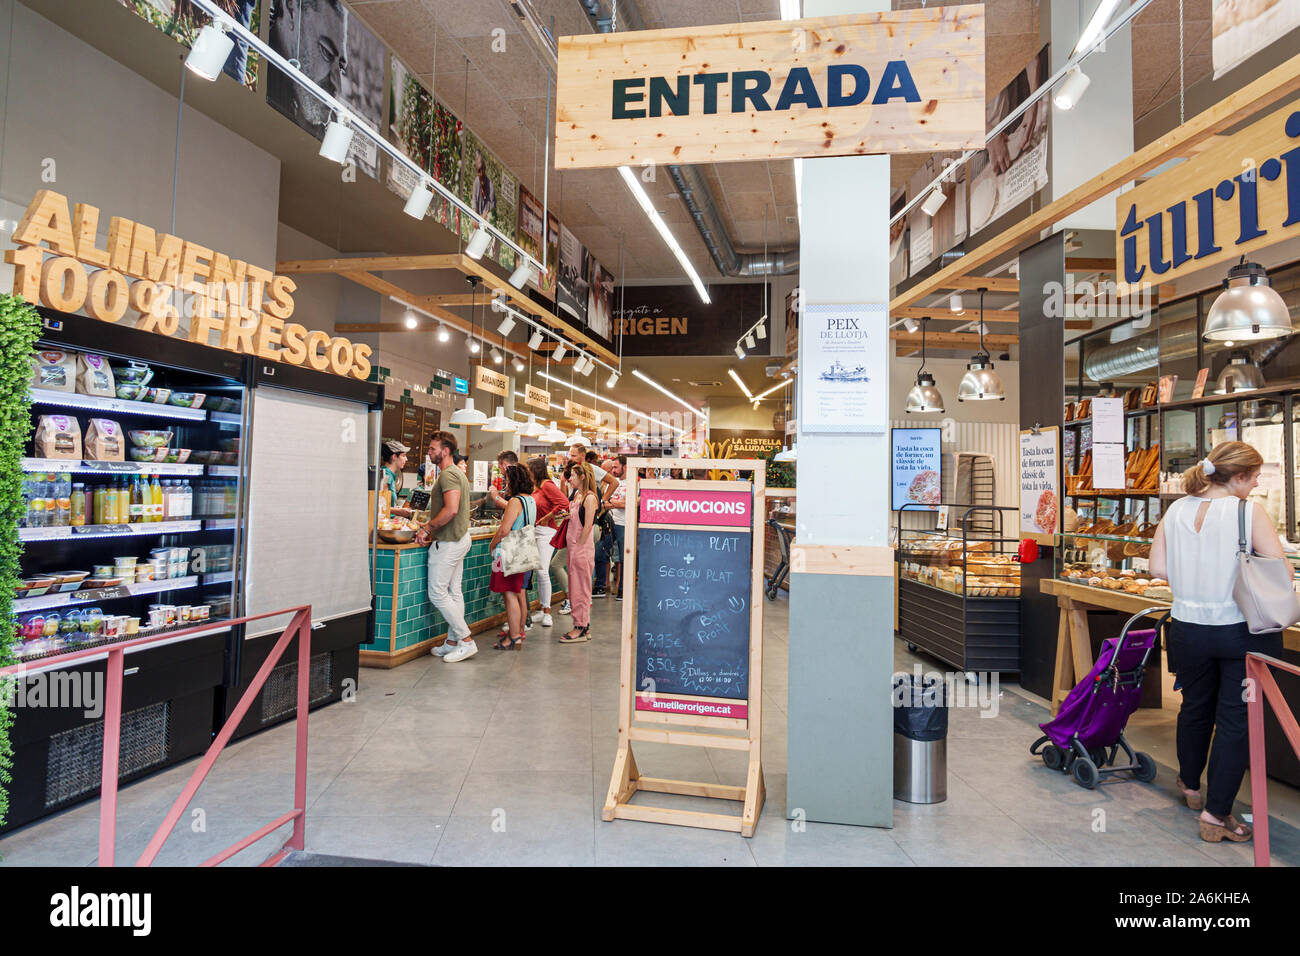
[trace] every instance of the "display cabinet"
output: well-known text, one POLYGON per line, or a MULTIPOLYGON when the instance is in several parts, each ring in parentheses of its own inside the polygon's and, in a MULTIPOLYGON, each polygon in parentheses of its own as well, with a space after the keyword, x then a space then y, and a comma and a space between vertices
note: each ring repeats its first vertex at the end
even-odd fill
POLYGON ((911 649, 922 651, 962 670, 1012 672, 1019 671, 1019 616, 1020 570, 1015 532, 1019 509, 1002 507, 950 504, 948 529, 925 530, 904 528, 903 515, 913 508, 909 504, 900 509, 897 530, 898 632, 911 649))

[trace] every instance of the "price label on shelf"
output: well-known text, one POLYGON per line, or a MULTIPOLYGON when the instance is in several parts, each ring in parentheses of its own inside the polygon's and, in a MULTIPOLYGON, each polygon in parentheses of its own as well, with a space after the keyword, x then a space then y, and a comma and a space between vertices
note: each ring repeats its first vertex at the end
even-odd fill
POLYGON ((118 473, 138 473, 141 469, 141 464, 134 462, 87 460, 80 464, 84 470, 95 472, 118 473))
POLYGON ((71 601, 107 601, 130 596, 131 592, 126 586, 117 586, 76 592, 72 596, 71 601))
POLYGON ((134 526, 130 524, 117 524, 113 525, 95 525, 75 526, 68 529, 58 529, 65 532, 70 530, 73 535, 87 534, 100 535, 109 535, 116 534, 127 535, 132 533, 134 526))

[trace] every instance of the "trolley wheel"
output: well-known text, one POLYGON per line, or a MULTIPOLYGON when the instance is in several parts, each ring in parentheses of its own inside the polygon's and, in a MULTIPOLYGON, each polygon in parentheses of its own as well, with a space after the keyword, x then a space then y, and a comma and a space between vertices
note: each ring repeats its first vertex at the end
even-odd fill
POLYGON ((1133 774, 1136 779, 1143 782, 1149 782, 1155 779, 1157 774, 1157 768, 1154 759, 1147 753, 1138 751, 1135 756, 1136 769, 1133 770, 1133 774))
POLYGON ((918 650, 918 646, 911 642, 906 643, 907 650, 911 653, 916 653, 918 650))
POLYGON ((1045 766, 1054 771, 1060 771, 1064 768, 1065 760, 1065 754, 1058 746, 1053 743, 1048 743, 1041 752, 1041 756, 1045 766))
POLYGON ((1110 765, 1107 759, 1107 750, 1104 748, 1094 748, 1089 750, 1089 756, 1095 767, 1101 767, 1110 765))
POLYGON ((1080 757, 1074 761, 1071 770, 1072 775, 1076 783, 1083 788, 1091 790, 1096 787, 1099 777, 1098 769, 1091 759, 1080 757))
POLYGON ((777 595, 775 589, 769 589, 764 593, 768 601, 775 601, 777 595))

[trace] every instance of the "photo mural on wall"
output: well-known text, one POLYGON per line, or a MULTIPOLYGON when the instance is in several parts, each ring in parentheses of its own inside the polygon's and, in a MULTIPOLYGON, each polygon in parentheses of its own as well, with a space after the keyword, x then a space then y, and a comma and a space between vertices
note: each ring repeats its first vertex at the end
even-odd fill
POLYGON ((547 224, 546 272, 541 284, 540 291, 545 297, 554 301, 557 294, 557 289, 559 266, 560 224, 558 218, 553 214, 547 213, 547 224))
POLYGON ((568 315, 581 327, 586 326, 588 303, 588 262, 585 247, 569 229, 560 224, 559 268, 556 303, 559 311, 568 315))
MULTIPOLYGON (((540 262, 543 257, 542 249, 544 213, 541 200, 525 187, 521 185, 519 191, 518 227, 515 239, 525 251, 533 256, 540 262)), ((529 281, 529 286, 540 291, 541 285, 541 276, 529 281)))
POLYGON ((612 339, 612 310, 614 290, 614 277, 594 257, 588 254, 588 295, 587 328, 590 333, 608 345, 612 339))
MULTIPOLYGON (((427 173, 432 173, 434 99, 431 93, 395 55, 391 61, 388 138, 400 151, 427 173)), ((391 190, 406 199, 419 183, 419 176, 403 164, 390 161, 385 182, 391 190)))
MULTIPOLYGON (((118 0, 121 4, 152 24, 163 33, 174 38, 188 49, 211 18, 198 7, 186 0, 118 0)), ((236 39, 234 47, 224 66, 225 73, 249 89, 255 89, 260 59, 255 52, 251 52, 246 41, 236 39)), ((216 0, 218 6, 234 21, 247 28, 255 35, 259 35, 260 0, 216 0)), ((281 3, 285 0, 271 0, 281 3)))
MULTIPOLYGON (((459 194, 477 214, 483 217, 504 235, 512 236, 516 234, 519 185, 516 178, 479 138, 471 130, 465 129, 461 135, 461 169, 459 194)), ((514 269, 516 256, 512 248, 493 237, 483 259, 494 261, 508 269, 514 269)), ((475 228, 474 222, 466 220, 461 227, 461 236, 467 243, 475 228)))
MULTIPOLYGON (((379 131, 385 119, 384 72, 385 46, 338 0, 272 0, 269 44, 279 55, 299 61, 301 71, 320 87, 343 103, 355 119, 379 131)), ((267 102, 320 140, 332 115, 325 103, 273 67, 267 77, 267 102)), ((353 135, 348 160, 374 179, 378 176, 379 148, 365 136, 353 135)))

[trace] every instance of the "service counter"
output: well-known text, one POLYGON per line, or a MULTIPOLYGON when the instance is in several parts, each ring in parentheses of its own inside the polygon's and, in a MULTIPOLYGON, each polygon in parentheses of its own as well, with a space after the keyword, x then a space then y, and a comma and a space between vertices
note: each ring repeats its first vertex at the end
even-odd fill
MULTIPOLYGON (((411 544, 389 544, 380 542, 372 553, 375 570, 375 630, 371 642, 360 646, 361 666, 392 668, 424 655, 446 639, 446 623, 428 599, 427 548, 411 544)), ((497 528, 488 526, 471 530, 472 546, 465 560, 462 582, 467 622, 475 634, 497 628, 505 619, 503 597, 490 591, 491 557, 488 545, 497 528)), ((553 599, 554 606, 564 599, 564 592, 557 587, 553 599)), ((529 606, 534 609, 539 606, 534 585, 529 606)))

